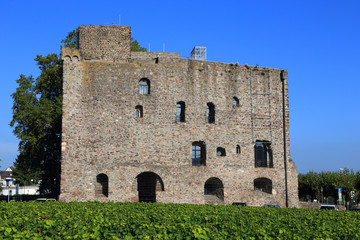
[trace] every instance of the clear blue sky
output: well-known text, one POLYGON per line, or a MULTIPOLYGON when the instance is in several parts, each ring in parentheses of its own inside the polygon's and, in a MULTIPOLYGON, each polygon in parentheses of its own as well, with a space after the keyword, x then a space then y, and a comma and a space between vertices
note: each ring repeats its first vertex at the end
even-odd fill
POLYGON ((299 173, 305 173, 310 170, 338 170, 345 167, 360 170, 360 147, 356 145, 360 136, 359 78, 360 62, 360 0, 342 1, 323 0, 279 1, 275 0, 251 1, 185 1, 106 1, 31 1, 19 0, 17 1, 3 1, 0 6, 0 43, 2 55, 0 59, 1 84, 0 93, 0 156, 2 169, 11 165, 16 158, 18 141, 13 135, 9 123, 12 117, 12 101, 10 94, 14 92, 17 86, 16 81, 20 74, 37 76, 39 71, 33 60, 37 54, 59 53, 61 40, 71 31, 81 24, 118 24, 121 14, 121 25, 128 25, 132 27, 132 35, 145 47, 151 46, 151 51, 162 51, 165 42, 165 50, 171 52, 180 52, 181 57, 188 57, 194 45, 207 46, 208 60, 221 62, 257 65, 289 70, 290 120, 291 157, 296 162, 299 173))

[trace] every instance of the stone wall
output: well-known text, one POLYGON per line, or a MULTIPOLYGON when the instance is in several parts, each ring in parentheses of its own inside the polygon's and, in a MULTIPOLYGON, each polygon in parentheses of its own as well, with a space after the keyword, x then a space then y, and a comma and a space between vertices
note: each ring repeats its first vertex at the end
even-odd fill
POLYGON ((180 55, 179 53, 161 52, 131 52, 131 58, 134 59, 148 59, 160 57, 174 57, 172 58, 180 57, 180 55))
MULTIPOLYGON (((204 194, 204 185, 207 180, 215 177, 223 183, 224 200, 219 203, 245 202, 249 205, 257 206, 267 203, 278 203, 281 207, 285 207, 285 182, 282 107, 282 94, 281 69, 256 68, 245 65, 219 63, 167 57, 115 60, 83 59, 90 53, 76 52, 63 48, 64 75, 63 125, 61 201, 86 201, 90 200, 111 201, 138 201, 138 176, 145 172, 153 172, 162 179, 163 189, 157 187, 156 202, 191 203, 201 204, 219 202, 204 194), (255 168, 254 159, 254 145, 256 140, 272 141, 274 168, 255 168), (206 143, 206 166, 192 166, 192 144, 195 140, 206 143), (95 196, 96 176, 102 172, 108 176, 108 197, 99 197, 95 196), (253 189, 255 178, 269 178, 272 182, 272 194, 253 189), (215 124, 206 123, 206 105, 209 101, 215 105, 215 124), (179 101, 185 102, 185 122, 176 122, 176 106, 179 101), (150 94, 139 94, 139 81, 146 77, 150 82, 150 94), (137 105, 143 106, 143 118, 137 118, 134 110, 137 105), (217 156, 217 147, 225 148, 227 156, 217 156), (240 106, 233 105, 233 97, 238 97, 240 106), (241 146, 241 153, 236 153, 236 145, 241 146)), ((290 208, 298 205, 297 190, 297 174, 295 164, 289 161, 288 180, 290 208)), ((288 105, 287 78, 285 96, 287 149, 286 156, 290 161, 289 140, 288 105)))

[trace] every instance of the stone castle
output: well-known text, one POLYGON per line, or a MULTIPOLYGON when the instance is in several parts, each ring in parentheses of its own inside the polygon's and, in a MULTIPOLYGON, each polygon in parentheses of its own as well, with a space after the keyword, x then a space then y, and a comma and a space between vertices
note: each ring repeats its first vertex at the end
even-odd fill
POLYGON ((260 206, 266 203, 277 203, 282 207, 298 207, 297 172, 294 162, 290 159, 289 133, 288 79, 286 70, 206 61, 202 60, 181 58, 179 53, 157 52, 131 52, 131 28, 127 26, 107 26, 81 25, 79 29, 79 49, 62 48, 63 70, 63 125, 62 140, 61 201, 130 201, 170 203, 219 204, 245 203, 250 206, 260 206))

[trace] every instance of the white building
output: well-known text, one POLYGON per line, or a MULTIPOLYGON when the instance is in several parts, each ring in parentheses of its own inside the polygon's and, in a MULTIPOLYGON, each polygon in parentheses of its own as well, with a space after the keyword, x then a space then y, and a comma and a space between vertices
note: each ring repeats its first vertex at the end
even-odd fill
POLYGON ((38 189, 39 191, 39 187, 38 185, 22 186, 17 187, 16 184, 15 186, 7 187, 3 187, 2 191, 2 195, 6 195, 6 197, 9 193, 10 191, 10 196, 12 196, 16 194, 23 195, 35 195, 39 194, 38 189))
POLYGON ((0 192, 0 196, 1 194, 6 196, 11 195, 9 196, 18 195, 34 195, 39 194, 39 185, 34 183, 34 180, 32 179, 29 180, 29 186, 18 186, 15 182, 16 179, 13 178, 13 167, 9 167, 4 171, 0 171, 0 186, 2 187, 2 191, 0 192))

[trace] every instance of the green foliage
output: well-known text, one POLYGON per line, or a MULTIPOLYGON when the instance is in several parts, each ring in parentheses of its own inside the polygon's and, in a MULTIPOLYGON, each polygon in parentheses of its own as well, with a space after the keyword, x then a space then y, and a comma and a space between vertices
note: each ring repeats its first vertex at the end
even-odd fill
POLYGON ((67 37, 66 38, 60 42, 64 44, 62 45, 71 48, 79 49, 79 28, 77 28, 71 32, 69 32, 67 37))
POLYGON ((58 194, 60 166, 61 123, 62 105, 62 63, 57 54, 50 54, 45 57, 38 55, 35 60, 41 71, 40 75, 35 81, 32 76, 28 77, 21 75, 17 82, 19 86, 12 95, 13 101, 13 118, 10 124, 14 129, 14 135, 20 139, 19 148, 19 153, 14 164, 14 177, 22 184, 31 179, 42 180, 40 187, 41 193, 49 193, 58 194))
POLYGON ((69 203, 57 202, 38 203, 34 202, 0 202, 0 239, 139 239, 360 239, 358 228, 360 221, 360 216, 359 212, 312 210, 314 209, 286 209, 205 205, 169 204, 121 203, 109 203, 91 202, 85 203, 73 202, 69 203))
MULTIPOLYGON (((346 201, 350 201, 350 192, 354 190, 359 193, 360 189, 360 171, 355 172, 346 168, 341 171, 326 172, 324 171, 318 173, 311 171, 305 174, 299 174, 298 178, 299 184, 299 199, 305 199, 307 195, 312 199, 322 199, 322 197, 327 197, 333 199, 338 199, 338 188, 342 188, 342 193, 346 200, 346 201)), ((359 194, 356 194, 357 200, 359 200, 359 194)))
POLYGON ((132 37, 131 40, 131 51, 138 52, 145 52, 148 50, 145 48, 140 46, 140 45, 136 39, 135 41, 132 37))

